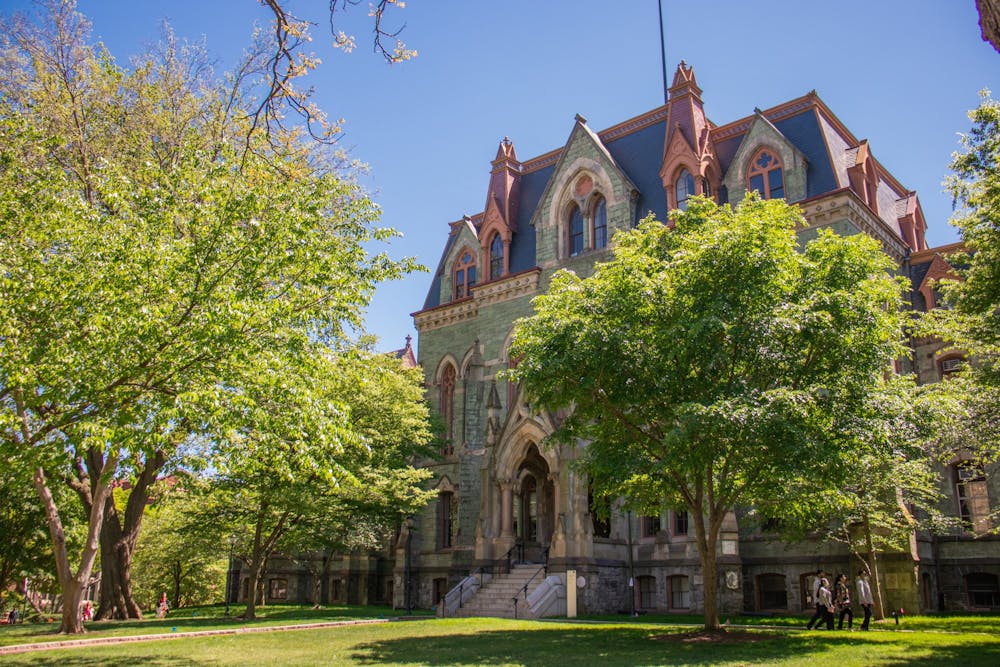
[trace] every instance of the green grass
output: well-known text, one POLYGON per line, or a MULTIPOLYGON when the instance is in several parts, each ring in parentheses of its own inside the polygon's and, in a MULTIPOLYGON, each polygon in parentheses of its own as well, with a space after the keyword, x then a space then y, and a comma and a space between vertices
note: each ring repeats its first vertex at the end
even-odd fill
MULTIPOLYGON (((929 630, 949 632, 983 632, 1000 634, 1000 614, 942 613, 924 615, 902 616, 898 625, 891 617, 879 622, 872 619, 870 625, 873 630, 899 631, 916 630, 929 630)), ((625 615, 615 616, 581 616, 587 620, 611 621, 632 623, 701 624, 704 618, 697 615, 672 615, 646 614, 635 617, 625 615)), ((729 620, 732 625, 775 626, 794 628, 803 628, 812 614, 796 616, 746 616, 734 615, 721 617, 721 621, 729 620)), ((854 628, 859 628, 864 615, 856 615, 854 619, 854 628)))
POLYGON ((70 667, 145 665, 159 667, 246 665, 424 665, 435 666, 476 665, 523 665, 529 667, 552 665, 741 665, 754 664, 850 667, 854 665, 957 665, 968 667, 1000 665, 1000 637, 990 634, 994 618, 963 617, 971 632, 964 634, 926 629, 913 632, 803 632, 795 630, 759 631, 766 639, 755 643, 709 644, 657 640, 657 636, 691 630, 658 623, 641 622, 591 624, 490 619, 438 619, 310 630, 200 638, 179 638, 174 640, 4 656, 4 666, 54 664, 70 667))
MULTIPOLYGON (((226 618, 224 614, 224 606, 213 606, 185 608, 170 611, 166 619, 158 620, 152 612, 140 621, 105 621, 85 623, 88 637, 122 636, 239 628, 266 625, 287 625, 303 623, 346 620, 364 618, 394 618, 404 614, 389 607, 367 606, 327 606, 315 611, 311 606, 289 605, 271 605, 257 608, 257 619, 248 622, 234 617, 243 612, 245 606, 231 607, 232 617, 226 618)), ((14 626, 0 626, 0 646, 63 640, 73 638, 58 634, 59 623, 57 618, 55 623, 47 624, 27 623, 14 626)), ((420 614, 428 614, 431 612, 414 612, 420 614)))

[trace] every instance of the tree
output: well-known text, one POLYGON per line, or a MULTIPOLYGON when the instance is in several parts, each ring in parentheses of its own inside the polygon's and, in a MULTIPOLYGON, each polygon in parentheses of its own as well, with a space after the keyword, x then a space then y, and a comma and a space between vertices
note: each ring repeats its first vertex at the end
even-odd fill
MULTIPOLYGON (((16 591, 23 594, 23 580, 26 578, 34 582, 52 578, 54 574, 54 565, 48 545, 49 540, 45 525, 45 514, 40 502, 32 487, 30 472, 5 460, 0 459, 0 470, 5 471, 0 477, 0 533, 3 537, 0 541, 0 609, 5 608, 7 599, 11 592, 16 591)), ((70 516, 70 540, 74 538, 80 523, 80 517, 70 516)))
MULTIPOLYGON (((945 181, 957 207, 951 222, 960 229, 966 252, 949 255, 948 260, 957 275, 958 280, 943 280, 936 287, 940 290, 942 306, 922 315, 916 322, 915 330, 918 335, 935 337, 966 356, 968 362, 960 373, 952 376, 938 389, 942 402, 950 406, 950 413, 941 417, 948 425, 939 442, 944 463, 957 456, 992 474, 1000 460, 1000 103, 992 99, 988 91, 982 91, 980 106, 968 113, 974 127, 961 138, 962 150, 954 154, 951 166, 954 173, 945 181)), ((995 511, 992 518, 976 529, 998 530, 995 511)))
POLYGON ((135 551, 132 572, 136 601, 145 609, 153 609, 161 594, 166 592, 174 607, 217 603, 224 591, 228 551, 226 536, 219 531, 209 534, 191 529, 188 518, 199 511, 200 495, 190 487, 197 482, 182 477, 174 480, 174 485, 168 490, 161 490, 153 504, 147 508, 147 514, 135 551))
POLYGON ((244 618, 254 618, 266 561, 276 552, 330 551, 339 546, 354 548, 373 546, 372 538, 383 536, 405 516, 415 513, 434 495, 420 488, 431 472, 408 465, 415 455, 427 453, 430 433, 420 371, 402 368, 396 358, 353 348, 341 348, 327 354, 312 356, 310 372, 301 374, 301 364, 292 375, 279 366, 266 369, 270 382, 221 395, 214 466, 218 471, 211 483, 212 492, 199 509, 200 522, 210 530, 223 525, 236 539, 236 553, 249 572, 248 598, 244 618))
POLYGON ((954 198, 957 209, 951 221, 961 233, 969 254, 956 257, 955 268, 961 277, 961 281, 948 281, 944 284, 946 301, 950 307, 934 313, 942 328, 940 332, 954 342, 972 347, 982 373, 980 378, 995 386, 1000 383, 1000 279, 1000 103, 992 99, 988 91, 982 91, 980 106, 968 113, 973 125, 969 133, 961 136, 963 151, 954 154, 951 168, 954 173, 944 182, 954 198))
POLYGON ((250 81, 260 66, 254 51, 227 84, 216 80, 202 60, 168 39, 126 72, 103 49, 86 44, 88 26, 71 3, 52 1, 46 22, 35 28, 20 18, 4 28, 4 69, 0 81, 0 447, 5 457, 33 473, 34 487, 45 510, 64 602, 61 632, 83 632, 77 608, 99 552, 114 480, 123 473, 134 476, 135 512, 126 507, 121 533, 101 555, 107 568, 118 554, 127 568, 142 516, 142 479, 151 479, 195 443, 206 422, 222 423, 215 397, 267 379, 260 374, 279 367, 308 379, 321 340, 335 345, 361 329, 361 317, 376 283, 415 268, 411 259, 397 261, 367 252, 370 242, 388 240, 395 232, 374 226, 379 210, 356 185, 336 171, 341 159, 298 137, 295 129, 265 137, 251 129, 250 81), (67 509, 51 486, 66 483, 75 491, 87 515, 87 535, 74 568, 67 549, 63 519, 67 509))
POLYGON ((942 514, 938 506, 943 497, 940 488, 941 439, 952 418, 954 402, 941 394, 942 387, 914 385, 912 378, 892 375, 874 387, 853 419, 846 434, 853 442, 848 455, 852 457, 842 477, 836 479, 796 478, 788 481, 789 490, 798 492, 800 497, 790 509, 787 503, 781 509, 771 510, 765 505, 753 509, 759 518, 780 517, 777 530, 784 538, 792 541, 819 537, 844 544, 871 577, 875 618, 884 618, 880 555, 889 552, 910 552, 912 539, 918 531, 942 532, 955 523, 942 514))
MULTIPOLYGON (((310 101, 311 90, 298 87, 295 80, 307 74, 320 63, 313 55, 300 53, 300 48, 311 40, 308 34, 310 22, 292 14, 287 7, 287 3, 280 0, 260 0, 274 15, 274 46, 267 58, 268 80, 265 93, 254 111, 252 128, 262 128, 266 135, 274 128, 285 130, 284 110, 288 109, 301 120, 312 137, 320 142, 335 143, 340 137, 340 125, 329 121, 325 114, 310 101)), ((416 57, 417 51, 407 48, 399 37, 406 24, 396 29, 387 29, 384 25, 386 12, 392 8, 402 9, 406 4, 401 0, 379 0, 369 3, 369 15, 372 19, 373 51, 380 54, 391 65, 416 57)), ((360 4, 361 0, 330 0, 328 7, 329 30, 333 38, 333 46, 348 53, 356 47, 355 37, 338 29, 337 13, 344 13, 348 8, 360 4)))
POLYGON ((703 200, 692 201, 686 212, 674 211, 676 225, 671 228, 650 219, 615 237, 614 257, 585 280, 566 270, 554 274, 548 294, 535 298, 535 314, 517 322, 511 355, 524 357, 510 376, 520 382, 535 408, 566 412, 552 438, 559 442, 586 443, 580 459, 598 494, 624 497, 632 507, 666 504, 687 509, 695 530, 703 574, 706 629, 718 629, 716 556, 721 526, 727 513, 740 504, 795 502, 784 486, 787 479, 842 475, 850 457, 847 422, 899 352, 901 284, 888 276, 893 265, 873 240, 861 234, 845 238, 823 231, 799 252, 795 232, 804 224, 799 210, 781 200, 762 201, 750 195, 735 210, 703 200))

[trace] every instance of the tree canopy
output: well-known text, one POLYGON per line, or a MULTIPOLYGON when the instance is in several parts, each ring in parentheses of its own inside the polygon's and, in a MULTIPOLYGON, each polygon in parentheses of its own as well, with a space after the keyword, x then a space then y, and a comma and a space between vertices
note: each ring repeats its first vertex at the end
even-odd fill
POLYGON ((825 231, 799 249, 796 233, 804 224, 800 211, 782 200, 766 201, 750 196, 735 208, 694 199, 685 211, 675 211, 672 227, 647 218, 635 229, 615 235, 613 260, 599 265, 587 280, 565 270, 555 273, 548 294, 536 298, 534 315, 518 321, 510 354, 524 357, 510 376, 521 381, 532 405, 564 415, 553 437, 560 441, 587 443, 581 461, 598 493, 623 498, 634 507, 685 506, 690 513, 703 565, 706 627, 718 627, 716 557, 720 529, 726 515, 739 503, 792 503, 796 490, 814 476, 840 476, 849 460, 848 421, 900 351, 901 283, 889 276, 894 263, 865 235, 841 237, 825 231))
MULTIPOLYGON (((261 48, 252 48, 234 76, 216 77, 202 52, 179 43, 169 32, 126 70, 102 46, 89 43, 89 26, 71 3, 53 1, 39 25, 20 17, 4 22, 0 84, 0 449, 5 459, 32 472, 35 489, 45 510, 64 602, 62 632, 82 632, 77 606, 96 560, 106 515, 117 511, 110 492, 123 475, 151 483, 161 469, 209 437, 251 432, 267 434, 265 445, 294 452, 303 442, 323 450, 310 472, 332 480, 370 435, 354 431, 346 410, 357 391, 341 391, 333 403, 325 392, 362 328, 362 315, 378 282, 399 277, 416 267, 412 259, 393 260, 369 249, 396 234, 377 225, 379 209, 340 166, 342 158, 290 128, 278 137, 253 128, 253 76, 261 74, 261 48), (68 483, 87 513, 87 536, 77 558, 67 551, 63 519, 70 515, 51 485, 68 483), (281 415, 265 410, 267 393, 296 409, 281 415)), ((135 531, 118 542, 126 556, 135 544, 135 531)), ((136 493, 133 517, 141 517, 144 503, 136 493)), ((302 469, 277 471, 282 479, 302 469)))

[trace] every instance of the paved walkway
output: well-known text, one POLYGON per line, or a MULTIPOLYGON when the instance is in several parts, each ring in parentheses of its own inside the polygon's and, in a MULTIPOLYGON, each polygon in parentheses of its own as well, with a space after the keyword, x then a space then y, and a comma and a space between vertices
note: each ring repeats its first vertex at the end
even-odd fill
POLYGON ((96 637, 82 637, 74 639, 5 646, 0 646, 0 656, 37 651, 119 644, 131 642, 166 640, 184 638, 286 631, 324 628, 340 626, 388 623, 392 619, 360 619, 354 620, 335 621, 284 625, 256 626, 199 631, 161 633, 154 634, 96 637))

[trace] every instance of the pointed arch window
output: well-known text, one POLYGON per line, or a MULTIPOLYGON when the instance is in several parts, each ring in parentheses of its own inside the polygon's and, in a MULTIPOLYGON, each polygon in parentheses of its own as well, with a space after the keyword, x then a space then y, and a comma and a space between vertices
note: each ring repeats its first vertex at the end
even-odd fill
POLYGON ((455 512, 454 493, 449 491, 441 491, 438 496, 438 518, 437 545, 438 549, 446 549, 453 547, 453 540, 454 518, 455 512))
POLYGON ((748 190, 756 190, 763 199, 775 199, 784 197, 783 171, 781 161, 773 151, 765 148, 758 151, 751 163, 748 172, 748 190))
POLYGON ((695 194, 695 184, 693 176, 687 169, 683 169, 675 183, 675 191, 677 204, 677 208, 681 210, 687 210, 688 199, 695 194))
POLYGON ((476 268, 475 257, 471 251, 466 250, 461 256, 454 269, 454 297, 456 300, 471 296, 472 290, 476 283, 476 268))
POLYGON ((570 211, 568 229, 568 255, 572 257, 582 253, 584 246, 584 219, 579 207, 574 205, 570 211))
POLYGON ((454 452, 452 443, 454 416, 454 397, 457 373, 454 365, 448 363, 442 371, 440 383, 439 412, 444 423, 445 429, 445 443, 442 454, 450 455, 454 452))
POLYGON ((500 233, 494 233, 489 248, 490 255, 489 270, 489 278, 492 280, 499 278, 503 275, 504 261, 504 245, 500 233))
POLYGON ((596 201, 593 208, 593 248, 600 249, 607 246, 607 208, 605 198, 599 197, 596 201))

